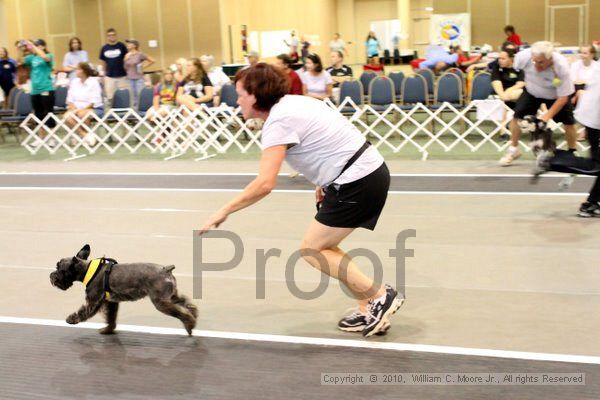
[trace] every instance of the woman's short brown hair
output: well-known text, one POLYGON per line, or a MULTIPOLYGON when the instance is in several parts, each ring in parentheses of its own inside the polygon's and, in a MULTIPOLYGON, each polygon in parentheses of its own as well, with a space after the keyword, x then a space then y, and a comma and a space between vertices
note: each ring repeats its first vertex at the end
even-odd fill
POLYGON ((96 71, 95 71, 89 63, 85 62, 80 62, 77 66, 77 68, 82 70, 86 76, 87 77, 92 77, 97 75, 96 71))
POLYGON ((514 26, 510 25, 506 25, 504 28, 504 32, 507 33, 515 34, 515 30, 514 26))
POLYGON ((271 65, 264 63, 259 63, 254 66, 238 71, 235 77, 235 83, 240 82, 243 88, 250 94, 256 96, 256 103, 253 107, 259 111, 269 112, 276 103, 289 92, 289 79, 284 72, 271 65))

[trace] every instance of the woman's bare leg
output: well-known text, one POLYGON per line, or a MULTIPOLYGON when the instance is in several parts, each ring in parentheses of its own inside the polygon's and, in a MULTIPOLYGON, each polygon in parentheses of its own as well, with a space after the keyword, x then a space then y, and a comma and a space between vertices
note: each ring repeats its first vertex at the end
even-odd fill
POLYGON ((339 243, 349 235, 355 228, 338 228, 326 226, 313 219, 304 237, 301 247, 301 251, 304 259, 314 267, 329 275, 341 281, 353 294, 357 300, 361 311, 366 312, 366 308, 369 300, 381 296, 386 293, 384 286, 363 274, 355 263, 338 247, 339 243), (326 261, 326 265, 321 265, 320 261, 314 256, 317 251, 326 261), (347 265, 346 270, 342 271, 340 267, 343 261, 347 265))

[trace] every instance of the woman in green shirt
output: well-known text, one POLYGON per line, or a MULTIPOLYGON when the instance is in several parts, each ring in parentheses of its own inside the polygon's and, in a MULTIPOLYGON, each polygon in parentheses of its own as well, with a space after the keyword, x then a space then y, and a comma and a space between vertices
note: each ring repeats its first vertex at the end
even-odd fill
MULTIPOLYGON (((39 39, 32 43, 28 41, 24 41, 24 64, 31 68, 31 97, 33 110, 37 118, 41 120, 49 113, 53 111, 54 103, 54 86, 52 80, 52 72, 54 60, 52 54, 47 50, 45 40, 39 39)), ((49 119, 46 123, 47 127, 52 128, 56 125, 54 119, 49 119)))

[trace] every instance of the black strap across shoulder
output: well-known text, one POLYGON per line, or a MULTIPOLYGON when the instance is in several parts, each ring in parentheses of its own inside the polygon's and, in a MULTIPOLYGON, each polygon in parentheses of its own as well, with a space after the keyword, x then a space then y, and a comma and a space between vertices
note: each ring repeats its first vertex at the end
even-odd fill
POLYGON ((347 162, 344 166, 340 173, 331 181, 332 183, 336 180, 362 155, 371 144, 369 141, 365 141, 365 142, 356 152, 347 162))

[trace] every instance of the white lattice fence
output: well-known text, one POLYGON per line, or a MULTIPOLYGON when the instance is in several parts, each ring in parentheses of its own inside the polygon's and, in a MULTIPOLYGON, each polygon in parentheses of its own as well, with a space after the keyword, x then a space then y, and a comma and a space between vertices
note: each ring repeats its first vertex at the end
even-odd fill
MULTIPOLYGON (((71 128, 65 123, 66 116, 51 114, 41 121, 32 114, 20 125, 28 135, 22 144, 32 155, 44 150, 54 155, 60 149, 66 150, 74 158, 95 154, 101 148, 112 154, 122 151, 134 154, 142 149, 165 155, 165 159, 171 159, 186 154, 196 154, 200 160, 218 153, 225 153, 234 149, 245 154, 254 147, 260 148, 260 132, 251 121, 244 121, 237 109, 226 107, 210 108, 203 106, 192 112, 183 107, 172 110, 164 117, 139 114, 130 109, 118 110, 112 109, 101 118, 91 113, 87 123, 73 116, 77 124, 71 128), (56 126, 50 130, 45 124, 48 119, 54 119, 56 126)), ((473 101, 465 107, 458 107, 446 103, 432 109, 419 103, 408 108, 393 104, 380 110, 370 105, 358 106, 348 98, 338 105, 325 101, 329 106, 340 111, 377 147, 386 147, 396 153, 410 146, 417 149, 425 159, 434 145, 449 153, 458 146, 463 145, 475 153, 488 143, 500 152, 509 145, 496 140, 500 134, 509 134, 506 124, 512 117, 512 111, 501 102, 489 102, 479 109, 485 101, 473 101)), ((558 131, 564 132, 562 125, 552 122, 551 127, 558 131)), ((527 152, 529 148, 525 136, 521 144, 527 152)), ((587 148, 580 143, 582 150, 587 148)))

